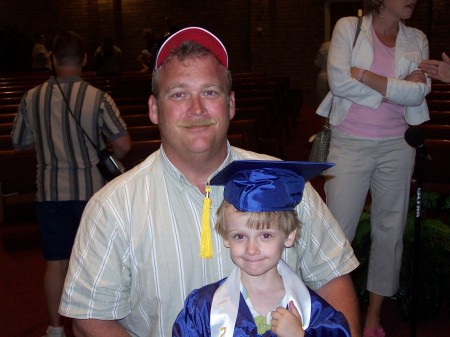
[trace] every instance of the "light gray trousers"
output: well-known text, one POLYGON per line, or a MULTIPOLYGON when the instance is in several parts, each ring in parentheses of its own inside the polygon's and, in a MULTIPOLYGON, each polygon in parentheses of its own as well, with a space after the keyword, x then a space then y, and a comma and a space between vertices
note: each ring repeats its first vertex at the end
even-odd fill
POLYGON ((411 179, 414 167, 415 149, 409 146, 403 138, 370 140, 353 138, 333 131, 328 161, 337 164, 327 171, 325 187, 326 202, 332 213, 340 224, 349 241, 353 240, 366 199, 369 190, 371 198, 371 245, 367 285, 369 291, 384 296, 392 296, 398 290, 403 246, 403 235, 408 208, 411 179))

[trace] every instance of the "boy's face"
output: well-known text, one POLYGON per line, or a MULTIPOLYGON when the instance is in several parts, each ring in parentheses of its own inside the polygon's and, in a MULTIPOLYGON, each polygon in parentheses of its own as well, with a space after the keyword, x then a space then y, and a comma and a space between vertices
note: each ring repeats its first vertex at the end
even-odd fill
POLYGON ((226 226, 226 236, 224 240, 225 247, 230 248, 230 254, 233 261, 242 271, 241 277, 269 277, 277 272, 277 265, 281 257, 282 252, 285 247, 290 247, 294 244, 296 231, 294 231, 287 236, 284 232, 278 229, 271 228, 267 229, 256 229, 248 228, 247 224, 248 220, 248 213, 244 213, 237 211, 234 207, 230 206, 224 209, 224 219, 226 226))

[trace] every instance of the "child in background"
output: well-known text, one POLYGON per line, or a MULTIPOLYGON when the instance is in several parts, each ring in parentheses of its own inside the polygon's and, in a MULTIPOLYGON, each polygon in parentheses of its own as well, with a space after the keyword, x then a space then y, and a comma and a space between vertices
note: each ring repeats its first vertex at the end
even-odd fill
POLYGON ((282 259, 282 254, 290 254, 286 249, 293 246, 301 229, 295 208, 301 199, 305 182, 333 165, 328 163, 238 160, 233 162, 211 179, 210 185, 224 185, 224 200, 217 212, 216 230, 222 235, 225 247, 230 249, 231 257, 236 266, 228 278, 193 291, 188 297, 174 325, 172 336, 268 336, 290 337, 297 336, 341 336, 350 337, 349 326, 344 316, 338 312, 314 292, 306 287, 301 279, 282 259))

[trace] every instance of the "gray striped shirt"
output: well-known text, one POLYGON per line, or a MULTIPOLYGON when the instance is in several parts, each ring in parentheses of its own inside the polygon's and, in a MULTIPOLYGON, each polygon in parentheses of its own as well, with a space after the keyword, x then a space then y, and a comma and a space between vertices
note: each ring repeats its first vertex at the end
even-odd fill
MULTIPOLYGON (((49 80, 27 92, 21 101, 11 136, 14 148, 21 149, 35 145, 37 157, 37 201, 87 200, 104 185, 104 181, 97 168, 98 158, 96 150, 83 133, 69 110, 57 85, 54 78, 50 76, 49 80)), ((126 127, 112 98, 107 94, 89 84, 78 77, 71 77, 59 80, 65 97, 69 100, 70 109, 86 133, 99 149, 103 149, 105 145, 103 137, 110 141, 126 134, 126 127)))

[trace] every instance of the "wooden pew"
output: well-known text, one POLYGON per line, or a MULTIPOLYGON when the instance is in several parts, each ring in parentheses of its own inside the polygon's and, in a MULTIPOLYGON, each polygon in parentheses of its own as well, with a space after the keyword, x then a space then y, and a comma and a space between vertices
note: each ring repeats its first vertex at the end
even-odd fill
POLYGON ((159 140, 160 138, 160 134, 159 127, 156 125, 151 124, 153 125, 149 125, 131 126, 127 127, 128 132, 131 138, 133 143, 137 141, 152 140, 159 140))
POLYGON ((450 111, 450 99, 448 100, 431 100, 427 99, 427 104, 430 111, 450 111))
POLYGON ((433 82, 431 88, 432 91, 450 91, 450 83, 437 82, 433 82))
POLYGON ((122 117, 122 118, 128 127, 133 126, 146 126, 153 125, 149 118, 150 117, 146 114, 125 114, 120 116, 122 117))
POLYGON ((423 164, 424 168, 424 178, 423 182, 425 191, 434 191, 446 195, 450 195, 450 180, 449 176, 450 168, 450 140, 436 139, 426 139, 425 143, 428 152, 432 159, 431 162, 424 160, 423 164))
POLYGON ((7 135, 0 135, 0 151, 5 150, 12 150, 14 149, 12 145, 10 136, 9 134, 7 135))
POLYGON ((2 104, 4 105, 0 105, 0 115, 9 114, 16 114, 18 110, 19 104, 2 104))
POLYGON ((436 124, 430 124, 424 123, 419 126, 423 133, 425 139, 445 139, 450 140, 450 125, 436 124))
POLYGON ((147 158, 150 154, 159 149, 161 142, 159 139, 154 140, 150 140, 134 141, 132 143, 131 149, 128 153, 126 157, 122 161, 122 162, 127 171, 140 163, 147 158))
POLYGON ((36 155, 34 151, 26 151, 22 152, 11 150, 4 150, 0 152, 0 162, 3 163, 0 167, 0 183, 2 187, 2 193, 0 202, 2 203, 4 221, 9 223, 16 222, 33 221, 35 218, 34 204, 36 191, 36 155))
POLYGON ((261 105, 261 106, 240 107, 236 108, 234 120, 244 119, 249 120, 253 119, 253 120, 257 121, 258 133, 258 137, 261 139, 274 139, 280 142, 282 149, 286 144, 286 137, 287 139, 285 128, 281 125, 273 125, 270 120, 270 115, 269 108, 261 105))
POLYGON ((129 106, 136 105, 141 106, 146 108, 144 110, 148 112, 148 103, 149 95, 132 96, 118 97, 114 95, 110 95, 114 100, 116 104, 119 108, 120 109, 124 106, 129 106))
POLYGON ((238 120, 231 120, 228 132, 228 135, 233 134, 241 134, 245 136, 246 141, 246 145, 244 149, 255 152, 259 152, 274 156, 282 159, 284 155, 283 146, 281 142, 275 139, 263 138, 258 135, 258 128, 257 121, 252 119, 248 120, 238 120))
POLYGON ((15 112, 5 113, 0 113, 0 124, 3 123, 10 123, 14 122, 14 118, 16 118, 17 111, 13 111, 15 112))
POLYGON ((424 123, 429 124, 437 124, 446 125, 450 124, 450 110, 446 111, 430 111, 430 120, 424 123))
POLYGON ((136 114, 143 115, 147 116, 147 119, 149 119, 148 114, 148 105, 144 105, 140 104, 139 105, 135 104, 136 105, 130 105, 118 106, 121 116, 128 115, 132 115, 136 114))
POLYGON ((8 135, 8 137, 11 133, 13 125, 13 123, 0 123, 0 135, 8 135))
POLYGON ((286 138, 289 139, 290 137, 290 133, 293 128, 292 121, 289 115, 280 111, 280 108, 275 98, 273 97, 240 97, 242 98, 236 97, 236 107, 248 108, 251 107, 264 107, 268 109, 268 125, 271 127, 277 126, 282 127, 285 131, 286 138))
POLYGON ((450 87, 449 85, 449 90, 432 90, 426 97, 427 100, 450 100, 450 87))

